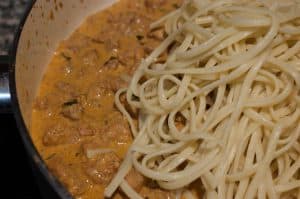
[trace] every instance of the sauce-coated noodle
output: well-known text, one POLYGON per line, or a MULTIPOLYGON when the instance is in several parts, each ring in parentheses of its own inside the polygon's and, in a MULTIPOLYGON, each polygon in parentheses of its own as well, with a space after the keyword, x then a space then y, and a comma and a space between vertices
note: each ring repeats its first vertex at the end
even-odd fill
POLYGON ((153 29, 164 26, 168 36, 149 56, 143 60, 133 77, 130 86, 117 92, 114 102, 129 122, 135 139, 118 173, 105 190, 105 196, 110 197, 119 186, 131 198, 142 198, 123 179, 132 166, 143 175, 156 181, 161 188, 178 191, 185 198, 194 198, 193 194, 184 188, 194 181, 201 178, 204 191, 204 198, 247 198, 300 198, 300 99, 300 57, 299 32, 300 20, 299 16, 300 1, 282 1, 188 0, 184 5, 151 25, 153 29), (124 93, 130 106, 139 113, 139 126, 135 126, 133 120, 119 99, 124 93), (169 56, 163 61, 159 58, 164 52, 169 56))

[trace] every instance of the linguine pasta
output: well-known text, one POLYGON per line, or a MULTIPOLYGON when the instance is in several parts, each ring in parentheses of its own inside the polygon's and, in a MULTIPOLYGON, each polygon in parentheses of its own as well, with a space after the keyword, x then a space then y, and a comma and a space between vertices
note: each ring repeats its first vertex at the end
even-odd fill
POLYGON ((130 198, 141 198, 126 181, 125 177, 132 167, 145 176, 156 181, 161 188, 176 191, 178 198, 196 198, 186 187, 195 180, 201 179, 204 198, 213 199, 233 198, 237 199, 268 198, 300 198, 300 30, 300 1, 206 0, 189 0, 176 10, 152 24, 151 28, 155 29, 163 26, 167 35, 166 39, 153 51, 151 55, 143 60, 134 75, 128 88, 120 89, 115 96, 115 104, 127 119, 130 125, 134 140, 118 172, 110 184, 106 187, 105 196, 110 197, 119 186, 130 198), (120 101, 120 95, 125 95, 129 106, 138 112, 138 127, 134 122, 132 117, 120 101), (167 59, 158 59, 167 54, 167 59))

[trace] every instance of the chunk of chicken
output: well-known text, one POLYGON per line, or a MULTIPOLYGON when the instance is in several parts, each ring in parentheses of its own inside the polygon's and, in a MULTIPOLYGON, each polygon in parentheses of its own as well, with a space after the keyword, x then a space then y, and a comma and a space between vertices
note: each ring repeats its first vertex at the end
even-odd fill
POLYGON ((53 146, 62 144, 73 143, 78 142, 80 138, 78 134, 78 130, 76 128, 69 126, 65 126, 61 124, 56 124, 49 126, 49 127, 45 132, 43 138, 43 144, 47 146, 53 146))
POLYGON ((143 188, 140 193, 143 198, 152 199, 170 199, 175 198, 175 197, 174 193, 173 193, 169 191, 162 190, 158 188, 156 189, 149 188, 147 187, 143 187, 143 188))
POLYGON ((83 194, 87 190, 89 186, 89 182, 87 177, 80 171, 80 167, 76 166, 78 165, 74 165, 66 164, 63 160, 63 158, 56 157, 52 157, 47 163, 49 170, 57 176, 61 182, 65 185, 72 195, 76 196, 79 195, 83 194))
POLYGON ((150 38, 155 39, 159 41, 162 41, 165 37, 165 32, 163 28, 158 28, 160 29, 156 29, 151 31, 147 33, 147 36, 150 38))
POLYGON ((126 87, 127 83, 119 77, 111 75, 108 75, 91 86, 88 90, 87 96, 87 100, 92 101, 96 100, 100 100, 103 96, 110 94, 114 94, 117 90, 123 87, 126 87))
POLYGON ((79 122, 78 125, 78 131, 80 136, 91 136, 95 135, 95 134, 97 130, 87 123, 85 122, 79 122))
POLYGON ((133 169, 127 174, 126 179, 129 185, 134 189, 136 190, 134 191, 140 192, 141 189, 145 182, 145 178, 137 171, 134 169, 133 169))
POLYGON ((125 11, 127 12, 123 12, 118 15, 112 15, 108 18, 108 22, 111 26, 110 27, 116 29, 114 30, 118 30, 118 33, 124 35, 129 35, 142 33, 147 29, 148 29, 151 22, 151 19, 147 16, 141 13, 135 12, 137 11, 125 11))
POLYGON ((155 9, 159 8, 165 4, 166 4, 166 0, 145 0, 144 3, 145 7, 151 9, 155 9))
POLYGON ((70 105, 64 105, 61 112, 63 116, 71 120, 79 120, 81 118, 83 111, 83 107, 79 104, 74 104, 70 105))
POLYGON ((59 123, 51 125, 46 129, 44 134, 43 137, 43 144, 46 146, 55 146, 59 145, 68 144, 78 143, 81 139, 83 137, 96 135, 96 129, 84 122, 81 122, 76 125, 73 126, 60 124, 59 123))
POLYGON ((120 165, 120 158, 113 152, 110 152, 106 153, 98 154, 95 160, 91 160, 86 167, 86 171, 87 175, 91 178, 93 182, 100 184, 104 184, 105 185, 109 183, 118 169, 120 165))
POLYGON ((108 117, 103 127, 100 131, 101 135, 102 133, 102 139, 105 141, 103 142, 124 143, 129 143, 131 140, 131 132, 128 124, 126 120, 119 112, 115 111, 114 110, 108 117))

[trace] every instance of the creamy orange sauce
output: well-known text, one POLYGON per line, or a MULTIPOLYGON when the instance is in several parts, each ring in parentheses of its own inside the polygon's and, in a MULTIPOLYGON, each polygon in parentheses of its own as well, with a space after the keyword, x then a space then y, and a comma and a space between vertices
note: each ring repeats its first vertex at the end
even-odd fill
MULTIPOLYGON (((103 198, 103 190, 107 183, 96 182, 86 173, 85 169, 90 162, 85 153, 84 146, 92 143, 101 149, 112 149, 121 161, 125 154, 132 140, 127 123, 114 106, 114 94, 116 90, 127 85, 127 80, 134 71, 142 58, 148 55, 163 38, 160 32, 150 32, 149 24, 179 6, 181 0, 135 0, 121 0, 120 2, 107 9, 89 17, 66 41, 62 41, 55 53, 42 81, 33 111, 31 136, 39 152, 50 168, 75 197, 84 199, 103 198), (80 182, 74 181, 72 177, 80 182)), ((124 198, 121 193, 117 193, 113 198, 124 198)), ((161 198, 169 194, 152 196, 154 198, 161 198)), ((93 164, 100 160, 93 160, 93 164)), ((148 196, 145 190, 144 196, 148 196)), ((147 188, 143 187, 141 192, 147 188)))

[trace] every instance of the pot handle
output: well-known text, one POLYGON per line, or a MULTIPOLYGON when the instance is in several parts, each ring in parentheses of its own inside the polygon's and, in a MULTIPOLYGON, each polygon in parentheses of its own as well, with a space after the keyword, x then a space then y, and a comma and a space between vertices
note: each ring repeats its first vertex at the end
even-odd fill
POLYGON ((6 55, 1 55, 0 58, 0 114, 7 113, 11 113, 11 98, 9 88, 9 73, 10 57, 6 55))

